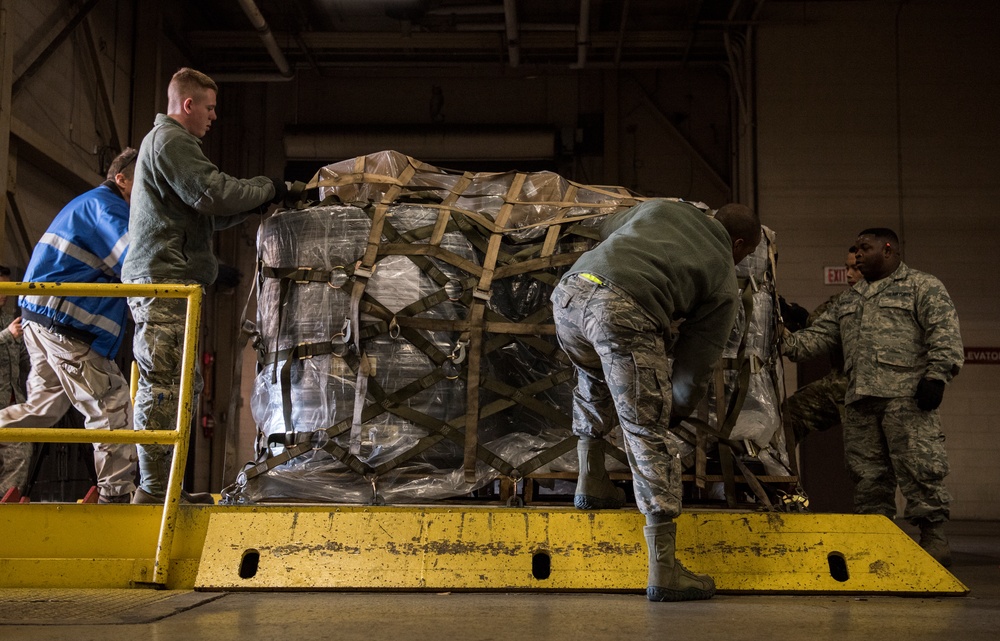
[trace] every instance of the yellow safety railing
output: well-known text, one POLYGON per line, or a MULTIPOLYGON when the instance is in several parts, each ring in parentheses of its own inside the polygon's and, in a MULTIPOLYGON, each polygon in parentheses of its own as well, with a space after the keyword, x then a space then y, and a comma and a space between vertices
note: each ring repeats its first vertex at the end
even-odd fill
POLYGON ((186 298, 187 302, 177 422, 175 430, 97 430, 62 428, 0 428, 1 441, 10 442, 157 444, 174 446, 162 519, 158 539, 152 583, 166 586, 179 502, 185 463, 187 459, 190 427, 193 411, 193 390, 196 362, 197 338, 202 306, 202 288, 198 285, 164 284, 109 284, 0 282, 0 295, 32 295, 67 296, 186 298))

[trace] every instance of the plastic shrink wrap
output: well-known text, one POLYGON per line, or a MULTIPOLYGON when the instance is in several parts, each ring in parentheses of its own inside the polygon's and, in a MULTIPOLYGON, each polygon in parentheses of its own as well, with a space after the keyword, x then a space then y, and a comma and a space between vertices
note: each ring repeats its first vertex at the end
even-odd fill
MULTIPOLYGON (((422 502, 466 495, 504 476, 515 481, 526 474, 577 470, 575 440, 571 432, 573 370, 558 348, 552 329, 548 296, 566 266, 597 241, 596 228, 604 217, 639 201, 624 188, 580 186, 550 172, 469 174, 442 170, 388 150, 321 168, 311 184, 319 189, 319 205, 282 211, 264 220, 258 232, 258 295, 259 363, 252 398, 252 414, 257 427, 255 459, 223 494, 226 502, 295 501, 359 503, 422 502), (479 361, 474 467, 466 450, 466 427, 469 420, 469 360, 479 361), (476 304, 481 306, 484 328, 478 360, 471 357, 470 324, 476 304), (367 255, 373 266, 370 277, 358 279, 367 255), (373 220, 379 220, 379 233, 372 237, 373 220)), ((771 443, 780 421, 767 366, 753 376, 745 410, 732 435, 752 442, 781 462, 781 443, 771 443)), ((745 265, 757 281, 747 349, 764 365, 772 358, 772 286, 768 286, 769 254, 763 244, 745 265)), ((739 319, 726 355, 734 358, 743 333, 739 319)), ((611 468, 627 469, 622 452, 611 468)), ((729 373, 727 387, 736 385, 736 375, 729 373)))

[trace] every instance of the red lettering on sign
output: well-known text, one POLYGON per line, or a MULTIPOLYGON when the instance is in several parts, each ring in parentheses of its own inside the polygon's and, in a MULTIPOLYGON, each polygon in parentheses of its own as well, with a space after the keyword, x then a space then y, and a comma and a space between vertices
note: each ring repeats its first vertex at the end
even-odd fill
POLYGON ((842 266, 828 266, 824 268, 824 285, 847 285, 847 274, 846 267, 842 266))

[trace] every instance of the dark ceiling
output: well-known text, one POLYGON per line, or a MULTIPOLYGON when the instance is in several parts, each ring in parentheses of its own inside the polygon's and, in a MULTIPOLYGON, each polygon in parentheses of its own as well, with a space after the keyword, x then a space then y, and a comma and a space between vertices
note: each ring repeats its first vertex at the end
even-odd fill
POLYGON ((280 73, 285 76, 309 68, 321 73, 329 70, 384 66, 403 67, 496 67, 508 70, 628 68, 723 62, 726 58, 724 34, 742 34, 756 17, 763 0, 212 0, 184 0, 172 4, 176 12, 168 28, 176 42, 195 63, 211 73, 280 73))

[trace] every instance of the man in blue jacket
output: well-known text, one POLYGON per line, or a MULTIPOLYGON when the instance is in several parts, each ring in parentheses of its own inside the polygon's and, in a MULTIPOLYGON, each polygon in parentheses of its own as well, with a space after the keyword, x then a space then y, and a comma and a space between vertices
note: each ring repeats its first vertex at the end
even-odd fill
MULTIPOLYGON (((72 405, 84 415, 86 429, 133 429, 129 384, 113 360, 121 345, 127 319, 127 304, 124 298, 63 297, 48 295, 21 296, 23 339, 31 360, 26 401, 0 410, 0 427, 52 427, 72 405)), ((35 247, 24 277, 25 282, 110 283, 120 282, 121 268, 129 246, 128 223, 136 150, 129 147, 113 160, 104 183, 72 200, 59 213, 35 247)), ((128 503, 135 488, 136 450, 132 444, 94 443, 94 456, 100 503, 128 503)))

